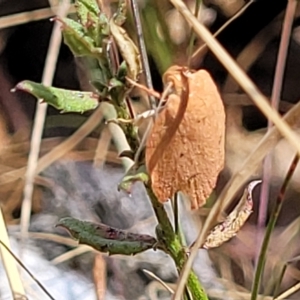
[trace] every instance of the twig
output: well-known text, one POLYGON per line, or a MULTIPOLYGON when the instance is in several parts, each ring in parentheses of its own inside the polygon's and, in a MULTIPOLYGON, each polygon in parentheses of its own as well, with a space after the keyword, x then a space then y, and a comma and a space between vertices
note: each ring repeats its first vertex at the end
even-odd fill
POLYGON ((97 297, 98 300, 104 300, 105 298, 106 291, 107 287, 107 281, 106 277, 107 269, 107 265, 106 261, 103 256, 101 252, 95 255, 93 274, 94 281, 97 297))
MULTIPOLYGON (((237 64, 246 72, 249 70, 261 55, 266 48, 270 41, 276 37, 276 33, 281 30, 281 21, 284 14, 280 13, 273 19, 273 21, 263 28, 250 42, 245 48, 241 51, 236 59, 237 64)), ((223 87, 223 92, 239 92, 239 86, 237 82, 230 75, 227 78, 223 87)))
POLYGON ((0 229, 1 245, 3 244, 2 243, 8 246, 6 247, 0 246, 0 252, 2 259, 3 263, 13 296, 14 297, 17 295, 24 295, 25 297, 25 291, 17 267, 13 258, 7 251, 7 247, 10 247, 9 239, 6 228, 3 216, 2 210, 0 207, 0 229))
POLYGON ((106 156, 107 153, 111 143, 111 135, 107 128, 104 128, 101 133, 98 142, 97 147, 95 151, 94 161, 93 166, 96 167, 100 167, 104 163, 106 156))
POLYGON ((36 279, 34 275, 30 272, 22 262, 9 248, 1 239, 0 242, 1 246, 3 246, 9 253, 28 274, 37 284, 50 299, 55 300, 47 290, 41 283, 38 279, 36 279))
MULTIPOLYGON (((21 230, 22 236, 20 249, 22 249, 22 244, 24 241, 25 236, 28 231, 30 217, 32 204, 32 198, 34 182, 34 177, 36 173, 37 165, 45 119, 47 108, 47 103, 38 103, 34 121, 31 144, 28 160, 28 165, 25 177, 25 184, 21 212, 21 230)), ((42 83, 48 86, 51 85, 53 78, 62 38, 59 24, 55 23, 53 28, 43 74, 42 83)), ((64 0, 61 4, 58 11, 58 14, 61 18, 67 14, 70 5, 69 0, 64 0)))
POLYGON ((63 254, 60 255, 51 260, 52 265, 56 265, 62 263, 75 257, 94 250, 90 246, 84 245, 80 245, 73 249, 63 253, 63 254))
POLYGON ((280 190, 274 209, 272 213, 269 221, 261 248, 258 260, 253 283, 252 289, 251 300, 257 300, 258 291, 260 286, 260 280, 264 269, 267 250, 271 235, 274 228, 280 212, 283 202, 286 190, 289 183, 293 175, 299 161, 299 156, 297 153, 291 164, 285 179, 280 190))
MULTIPOLYGON (((57 14, 60 6, 55 6, 55 7, 39 9, 31 11, 19 13, 7 16, 5 16, 0 18, 0 29, 8 28, 9 27, 15 26, 34 21, 38 21, 40 20, 49 18, 57 14)), ((75 8, 73 3, 69 8, 68 13, 70 14, 75 12, 75 8)))
POLYGON ((174 292, 171 287, 160 278, 157 276, 152 272, 148 270, 144 269, 142 269, 142 271, 158 282, 168 291, 172 294, 174 294, 174 292))
MULTIPOLYGON (((216 37, 230 24, 235 20, 241 16, 248 8, 254 1, 255 0, 250 0, 249 2, 244 5, 241 9, 228 20, 212 35, 215 37, 216 37)), ((198 57, 202 55, 205 50, 207 50, 207 44, 203 44, 205 45, 200 46, 193 54, 191 57, 192 61, 193 61, 198 57)))
POLYGON ((275 300, 283 300, 288 298, 286 297, 288 297, 300 289, 300 282, 290 288, 274 299, 275 300))
MULTIPOLYGON (((282 89, 283 79, 285 68, 290 37, 295 13, 298 1, 294 0, 289 0, 287 6, 285 17, 284 19, 282 32, 278 55, 275 73, 271 98, 271 104, 274 109, 278 110, 279 103, 282 89)), ((267 211, 269 195, 269 188, 271 179, 272 169, 272 152, 267 155, 264 161, 263 170, 263 181, 261 189, 258 221, 257 226, 260 233, 259 229, 264 227, 266 222, 267 215, 267 211)), ((258 246, 258 252, 261 244, 261 237, 258 233, 256 245, 258 246)), ((268 131, 273 126, 272 122, 268 119, 268 131)))
MULTIPOLYGON (((139 9, 137 2, 137 0, 131 0, 131 6, 132 8, 136 31, 137 31, 138 41, 139 50, 141 54, 143 70, 144 70, 146 79, 146 84, 148 88, 149 89, 153 90, 153 86, 152 81, 151 74, 149 66, 148 56, 146 50, 142 27, 140 16, 139 9)), ((152 95, 149 96, 151 110, 152 109, 155 109, 156 105, 156 101, 152 95)))

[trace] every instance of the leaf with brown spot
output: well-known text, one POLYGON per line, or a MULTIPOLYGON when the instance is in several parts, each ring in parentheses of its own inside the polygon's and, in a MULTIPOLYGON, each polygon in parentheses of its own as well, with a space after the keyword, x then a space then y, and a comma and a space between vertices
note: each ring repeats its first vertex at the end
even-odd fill
POLYGON ((174 93, 170 95, 164 109, 159 114, 155 121, 146 145, 146 166, 150 176, 154 193, 161 202, 165 202, 178 191, 185 193, 191 200, 191 207, 195 209, 203 205, 215 186, 219 172, 223 169, 224 163, 225 114, 222 101, 216 86, 208 72, 204 70, 190 71, 186 67, 173 66, 165 72, 163 79, 165 84, 172 82, 174 86, 174 93))

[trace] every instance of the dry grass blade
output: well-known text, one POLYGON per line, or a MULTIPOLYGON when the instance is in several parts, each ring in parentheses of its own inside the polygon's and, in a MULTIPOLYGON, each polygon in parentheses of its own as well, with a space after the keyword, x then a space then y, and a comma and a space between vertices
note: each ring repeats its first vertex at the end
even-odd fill
MULTIPOLYGON (((240 10, 227 21, 212 35, 215 37, 216 37, 228 26, 235 20, 241 16, 248 8, 254 1, 255 0, 251 0, 243 6, 240 10)), ((205 44, 200 47, 193 53, 191 58, 192 60, 196 60, 197 58, 202 56, 207 49, 207 45, 205 44)))
MULTIPOLYGON (((297 5, 298 1, 288 1, 288 3, 283 24, 280 44, 276 66, 274 79, 271 98, 271 104, 274 109, 278 110, 279 103, 283 85, 283 78, 284 76, 290 37, 291 38, 292 26, 297 5)), ((264 160, 263 171, 263 183, 261 189, 258 222, 257 227, 264 227, 266 222, 267 216, 268 203, 269 195, 269 188, 271 183, 272 163, 272 155, 270 152, 264 160)), ((268 131, 273 126, 272 122, 269 119, 268 124, 268 131)), ((260 245, 261 238, 258 234, 257 239, 257 245, 260 245)))
POLYGON ((281 118, 277 111, 271 108, 266 97, 261 93, 250 79, 236 63, 219 43, 212 35, 193 15, 181 0, 169 0, 178 10, 182 14, 198 35, 207 44, 210 49, 233 77, 250 97, 257 106, 269 120, 273 122, 280 132, 297 150, 300 155, 300 141, 298 137, 281 118))
POLYGON ((266 256, 268 248, 272 233, 275 227, 279 214, 281 210, 288 184, 289 184, 298 164, 299 160, 299 156, 297 153, 291 163, 287 173, 279 191, 276 201, 275 205, 269 219, 268 223, 261 247, 257 262, 255 274, 252 286, 252 291, 251 300, 256 300, 260 287, 260 283, 261 279, 264 269, 266 260, 266 256))
MULTIPOLYGON (((22 241, 28 231, 32 202, 32 198, 34 181, 34 177, 36 172, 39 154, 47 107, 47 103, 39 103, 36 110, 31 141, 31 145, 28 160, 28 164, 25 177, 24 196, 22 204, 21 219, 21 223, 22 241)), ((47 86, 51 85, 53 78, 62 38, 60 30, 59 24, 55 23, 53 28, 43 74, 42 83, 47 86)), ((69 0, 64 0, 59 7, 58 14, 60 17, 64 17, 67 13, 70 5, 69 0)))
MULTIPOLYGON (((0 20, 0 29, 2 29, 34 21, 38 21, 40 20, 49 18, 57 14, 59 9, 59 6, 55 6, 55 7, 39 9, 31 11, 19 13, 7 16, 1 17, 0 20)), ((71 5, 68 11, 68 13, 74 13, 75 9, 74 5, 71 5)))
POLYGON ((10 286, 11 291, 14 298, 21 295, 25 297, 25 291, 16 264, 14 259, 11 255, 3 245, 3 244, 7 246, 9 248, 10 246, 9 239, 6 228, 2 212, 2 210, 0 207, 0 234, 1 240, 0 251, 3 263, 5 270, 10 286))
POLYGON ((83 245, 75 248, 56 257, 50 262, 55 265, 62 263, 71 259, 75 257, 83 254, 87 252, 93 251, 94 250, 90 247, 85 245, 83 245))
POLYGON ((154 279, 158 282, 168 291, 172 294, 174 294, 174 292, 172 288, 166 283, 152 272, 148 270, 144 269, 143 270, 144 274, 145 273, 154 279))
POLYGON ((104 128, 101 133, 95 153, 94 159, 94 163, 93 165, 97 167, 101 166, 104 162, 110 145, 111 143, 111 137, 112 139, 110 132, 107 128, 104 128))
MULTIPOLYGON (((39 239, 52 241, 71 247, 76 247, 78 246, 78 242, 73 239, 65 237, 55 234, 40 232, 28 232, 28 237, 34 239, 39 239)), ((20 237, 21 235, 22 234, 18 232, 10 234, 13 236, 20 237)))
POLYGON ((107 287, 106 276, 106 270, 107 270, 106 266, 106 262, 102 254, 98 253, 95 257, 94 267, 93 272, 94 281, 96 289, 97 299, 100 300, 104 300, 107 287))
MULTIPOLYGON (((0 240, 0 245, 5 248, 8 253, 13 257, 13 259, 17 261, 18 263, 27 273, 37 284, 43 291, 51 300, 55 300, 47 290, 41 283, 26 267, 22 262, 20 259, 19 260, 15 254, 11 251, 7 245, 0 240)), ((16 294, 14 298, 15 299, 20 299, 20 295, 18 294, 16 294)), ((23 297, 22 293, 21 299, 27 300, 27 297, 23 297)))
POLYGON ((274 299, 275 300, 280 300, 289 299, 286 297, 288 297, 299 290, 300 288, 300 283, 297 283, 297 284, 293 286, 274 299))

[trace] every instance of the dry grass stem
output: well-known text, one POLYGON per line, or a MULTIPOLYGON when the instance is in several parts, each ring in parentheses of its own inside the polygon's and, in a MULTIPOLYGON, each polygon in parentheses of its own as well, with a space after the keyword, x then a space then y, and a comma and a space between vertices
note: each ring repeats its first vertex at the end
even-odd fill
POLYGON ((96 167, 99 167, 105 162, 107 153, 111 143, 111 137, 112 139, 110 132, 106 127, 101 131, 101 135, 100 135, 97 147, 95 152, 94 161, 93 165, 96 167))
MULTIPOLYGON (((0 243, 0 251, 2 259, 2 260, 5 270, 10 286, 11 291, 14 299, 21 295, 25 297, 25 291, 23 285, 22 280, 18 271, 16 263, 14 259, 4 246, 0 243)), ((0 234, 1 242, 7 246, 9 248, 10 248, 10 244, 3 216, 1 208, 0 209, 0 234)))
POLYGON ((96 291, 97 297, 98 300, 104 300, 107 288, 107 283, 106 274, 107 272, 106 261, 102 254, 100 253, 99 253, 95 255, 95 259, 94 263, 93 274, 96 291))
MULTIPOLYGON (((51 17, 58 14, 59 8, 61 6, 55 6, 55 7, 39 9, 31 11, 19 13, 7 16, 1 17, 0 20, 0 29, 2 29, 27 23, 29 22, 43 20, 51 17)), ((73 13, 75 12, 75 8, 73 4, 69 7, 68 13, 73 13)))
MULTIPOLYGON (((91 251, 95 251, 89 246, 83 245, 79 245, 81 246, 78 246, 74 249, 68 251, 56 257, 52 260, 51 261, 52 264, 56 265, 64 262, 70 260, 75 257, 91 251)), ((79 244, 77 243, 76 243, 77 245, 79 244)))
MULTIPOLYGON (((292 30, 292 26, 296 9, 298 2, 294 0, 290 0, 288 3, 283 24, 281 38, 277 60, 274 79, 271 98, 271 104, 274 109, 278 110, 281 95, 287 57, 288 48, 292 30)), ((269 188, 271 183, 272 165, 272 153, 269 153, 264 161, 263 170, 263 176, 262 174, 263 181, 261 190, 260 199, 258 222, 258 227, 264 227, 266 224, 269 194, 269 188)), ((258 248, 261 243, 261 239, 262 237, 258 235, 257 238, 257 242, 258 248)), ((273 126, 272 122, 268 119, 268 131, 273 126)), ((259 249, 257 249, 258 254, 259 249)))
MULTIPOLYGON (((215 37, 216 37, 229 25, 235 20, 241 16, 248 8, 254 1, 255 0, 251 0, 243 6, 239 11, 223 24, 213 35, 215 37)), ((191 58, 192 60, 196 60, 197 58, 202 56, 207 49, 208 48, 206 44, 205 44, 201 46, 192 54, 191 58)))
POLYGON ((174 294, 174 292, 172 288, 166 283, 152 272, 148 270, 144 269, 143 270, 144 274, 145 273, 158 282, 168 291, 172 294, 174 294))
MULTIPOLYGON (((31 211, 32 203, 32 197, 34 185, 34 179, 37 167, 44 124, 47 108, 47 103, 38 103, 35 115, 29 154, 27 167, 25 177, 24 196, 22 204, 21 217, 21 224, 22 242, 28 230, 31 211)), ((60 27, 59 23, 55 23, 53 29, 50 41, 47 55, 43 74, 42 83, 47 86, 51 85, 53 79, 62 38, 60 27)), ((70 5, 69 0, 64 0, 59 7, 58 14, 61 17, 66 16, 70 5)))

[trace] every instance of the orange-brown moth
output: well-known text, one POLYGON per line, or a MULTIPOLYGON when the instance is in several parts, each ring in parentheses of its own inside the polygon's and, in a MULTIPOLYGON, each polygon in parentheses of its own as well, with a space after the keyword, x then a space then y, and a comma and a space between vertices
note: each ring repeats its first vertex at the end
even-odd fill
POLYGON ((215 186, 219 172, 223 169, 224 162, 225 113, 221 98, 216 86, 209 73, 205 70, 193 71, 181 66, 172 66, 165 73, 163 77, 164 84, 173 83, 174 92, 169 95, 166 105, 156 118, 146 145, 146 166, 150 176, 153 190, 160 202, 165 202, 180 190, 190 198, 192 210, 203 206, 215 186))

